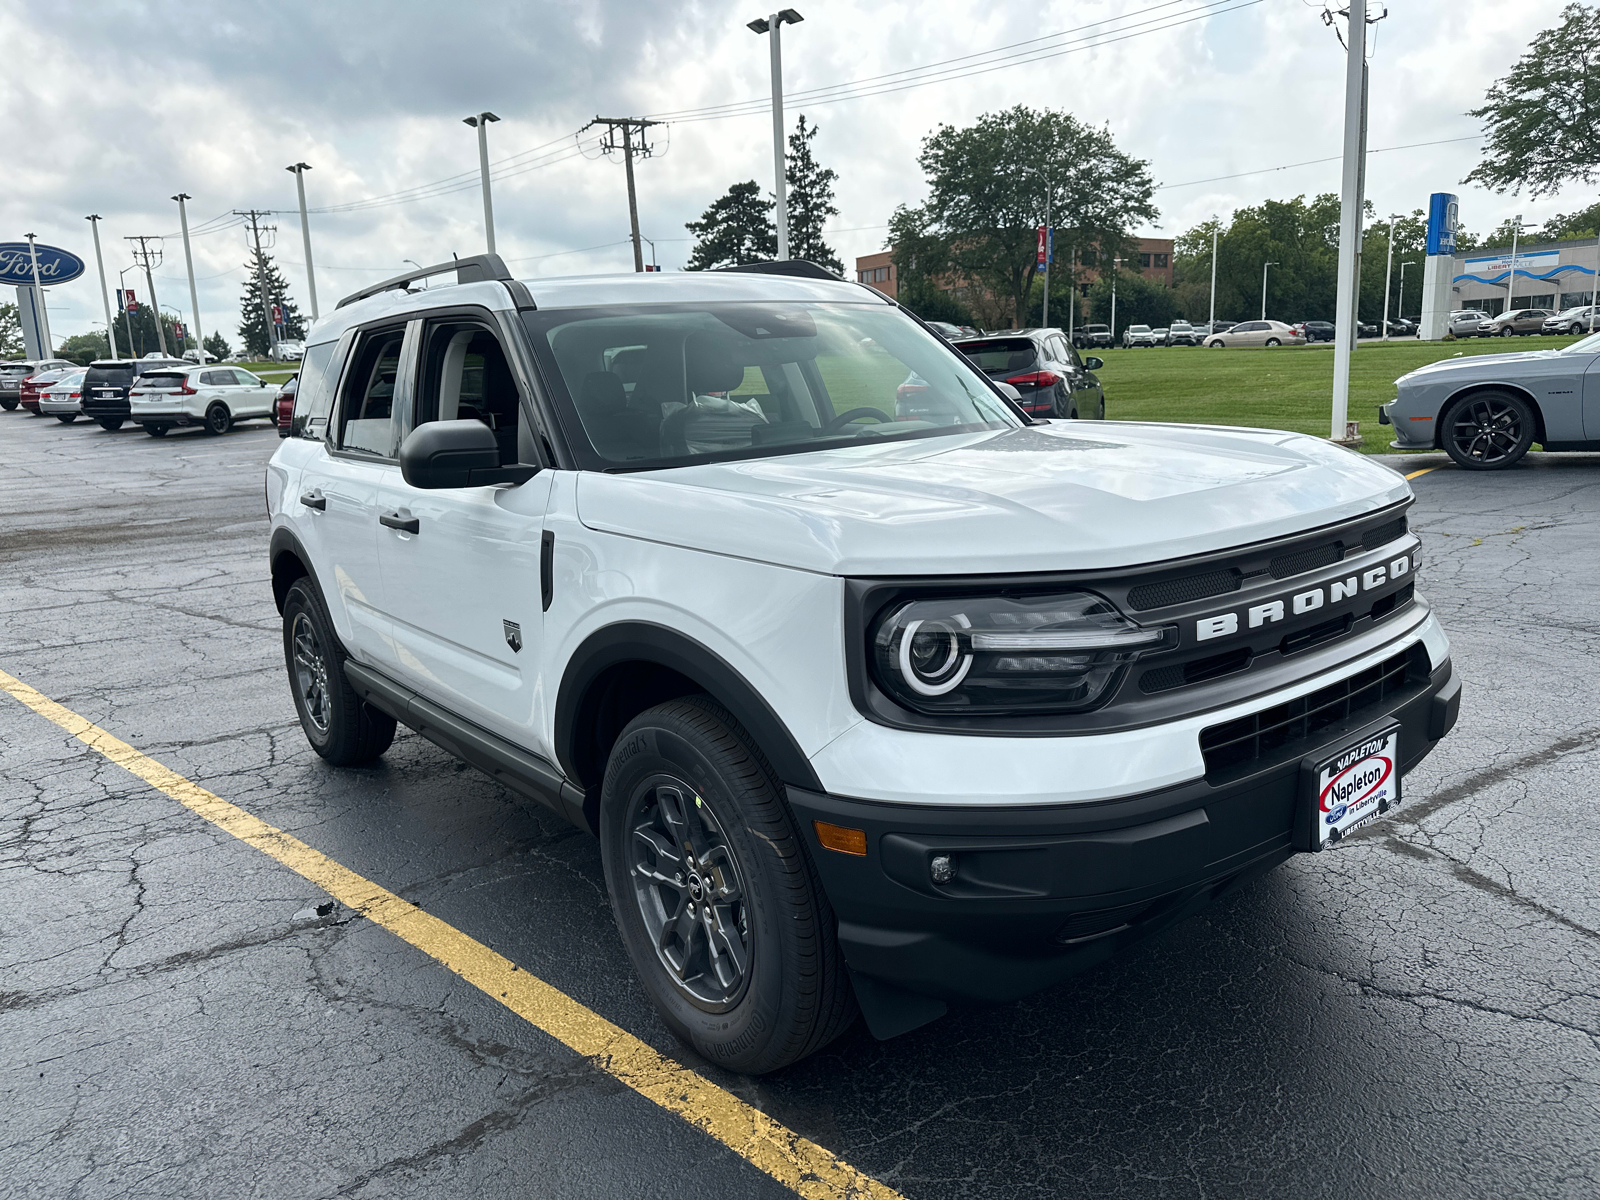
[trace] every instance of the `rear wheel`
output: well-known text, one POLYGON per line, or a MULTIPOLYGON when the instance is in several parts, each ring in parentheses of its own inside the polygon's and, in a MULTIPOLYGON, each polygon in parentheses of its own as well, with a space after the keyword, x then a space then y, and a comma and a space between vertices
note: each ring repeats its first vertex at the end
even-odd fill
POLYGON ((19 399, 15 398, 9 398, 5 399, 0 399, 0 407, 7 411, 15 410, 19 404, 19 399))
POLYGON ((227 433, 231 427, 232 421, 229 411, 225 405, 220 402, 215 402, 206 409, 204 421, 204 428, 207 433, 213 435, 221 435, 227 433))
POLYGON ((601 793, 601 849, 612 906, 632 963, 670 1029, 708 1059, 729 1069, 753 1075, 773 1071, 814 1053, 847 1029, 856 1012, 830 909, 768 762, 729 712, 705 696, 691 696, 657 706, 636 717, 616 739, 601 793))
POLYGON ((108 431, 114 431, 119 430, 124 423, 124 418, 98 418, 97 422, 104 429, 108 431))
POLYGON ((1441 439, 1444 449, 1458 465, 1471 470, 1505 469, 1517 463, 1531 447, 1535 434, 1535 418, 1530 406, 1518 396, 1504 391, 1483 391, 1458 399, 1445 410, 1441 425, 1441 439))
POLYGON ((344 657, 318 589, 304 576, 289 587, 283 609, 283 640, 286 665, 299 720, 314 751, 335 766, 352 766, 368 763, 382 755, 392 742, 397 725, 394 719, 365 703, 353 690, 343 670, 344 657))
POLYGON ((1281 341, 1276 338, 1270 338, 1265 341, 1264 346, 1267 348, 1274 348, 1281 345, 1281 341))
POLYGON ((168 433, 170 426, 164 423, 151 422, 143 424, 143 428, 150 436, 158 438, 164 437, 168 433))
POLYGON ((59 422, 66 424, 74 423, 77 419, 78 413, 59 413, 54 414, 59 422))

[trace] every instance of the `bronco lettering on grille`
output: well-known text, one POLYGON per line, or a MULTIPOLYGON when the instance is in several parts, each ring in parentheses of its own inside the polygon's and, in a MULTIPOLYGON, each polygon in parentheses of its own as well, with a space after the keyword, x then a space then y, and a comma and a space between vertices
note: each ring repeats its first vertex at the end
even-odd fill
POLYGON ((1240 631, 1242 618, 1251 629, 1283 621, 1289 612, 1300 615, 1314 611, 1328 604, 1355 597, 1359 592, 1372 590, 1398 579, 1412 571, 1411 557, 1407 555, 1342 579, 1337 579, 1292 594, 1286 599, 1277 599, 1249 606, 1246 610, 1229 612, 1198 619, 1195 625, 1195 640, 1203 641, 1231 635, 1240 631))

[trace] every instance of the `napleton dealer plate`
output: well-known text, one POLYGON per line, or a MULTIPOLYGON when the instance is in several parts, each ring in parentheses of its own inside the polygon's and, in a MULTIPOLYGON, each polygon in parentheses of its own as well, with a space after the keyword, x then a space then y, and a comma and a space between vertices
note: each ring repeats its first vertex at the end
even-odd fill
POLYGON ((1400 728, 1396 725, 1352 745, 1318 765, 1314 773, 1314 848, 1319 850, 1392 811, 1401 802, 1399 744, 1400 728))

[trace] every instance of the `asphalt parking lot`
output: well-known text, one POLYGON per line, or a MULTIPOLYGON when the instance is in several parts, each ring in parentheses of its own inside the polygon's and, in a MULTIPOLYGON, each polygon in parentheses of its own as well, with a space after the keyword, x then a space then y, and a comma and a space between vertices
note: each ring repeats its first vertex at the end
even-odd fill
MULTIPOLYGON (((1600 1188, 1600 827, 1592 815, 1600 762, 1600 455, 1532 456, 1518 470, 1472 477, 1437 456, 1396 464, 1419 472, 1413 523, 1424 539, 1422 586, 1447 626, 1466 688, 1457 732, 1411 777, 1400 817, 1318 857, 1302 856, 1206 912, 1056 991, 996 1009, 960 1012, 888 1044, 857 1028, 817 1057, 759 1082, 728 1075, 685 1054, 656 1019, 615 936, 595 843, 405 731, 378 767, 336 772, 309 751, 293 715, 267 574, 261 468, 279 441, 261 422, 220 437, 63 426, 17 412, 0 417, 0 669, 190 780, 421 908, 904 1197, 1593 1196, 1600 1188)), ((706 1135, 699 1109, 655 1103, 398 937, 123 769, 23 703, 0 697, 0 1190, 31 1197, 747 1197, 791 1195, 748 1155, 706 1135)))

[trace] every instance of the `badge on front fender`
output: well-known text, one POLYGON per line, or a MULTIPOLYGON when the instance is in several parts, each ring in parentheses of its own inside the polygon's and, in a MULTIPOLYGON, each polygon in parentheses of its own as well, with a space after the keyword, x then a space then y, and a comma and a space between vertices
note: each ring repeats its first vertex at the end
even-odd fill
POLYGON ((1298 849, 1318 851, 1339 842, 1358 829, 1391 814, 1401 803, 1400 725, 1394 723, 1375 732, 1367 732, 1344 746, 1337 754, 1318 760, 1305 760, 1302 764, 1298 849))

